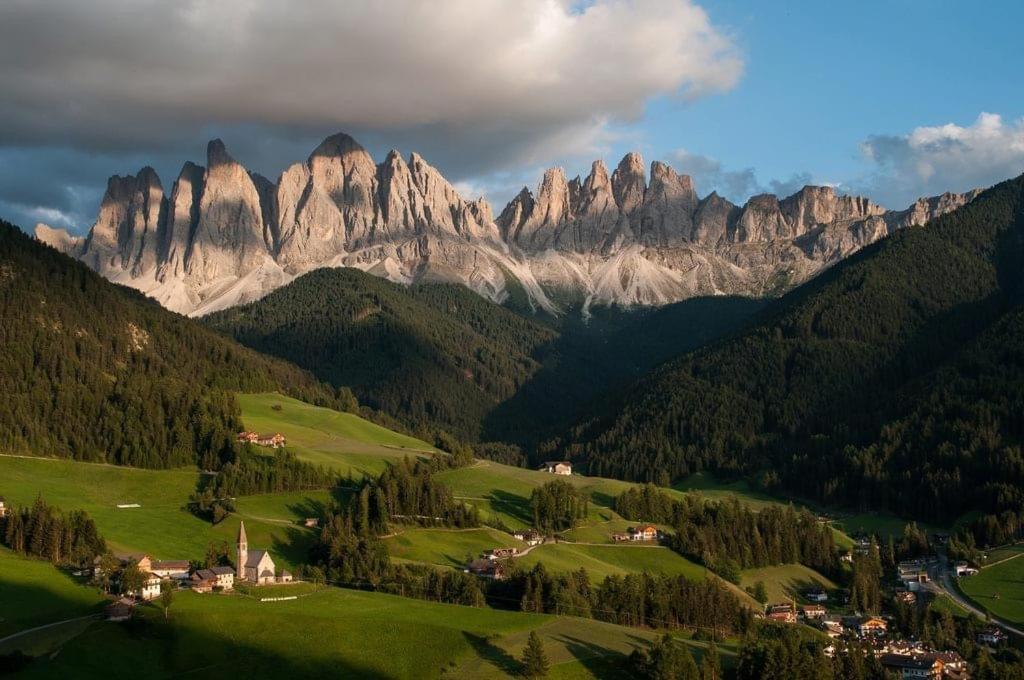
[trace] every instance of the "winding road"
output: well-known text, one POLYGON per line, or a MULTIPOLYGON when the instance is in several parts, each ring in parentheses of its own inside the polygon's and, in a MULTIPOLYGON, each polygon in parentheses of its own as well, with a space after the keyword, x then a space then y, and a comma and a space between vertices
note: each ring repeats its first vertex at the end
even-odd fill
MULTIPOLYGON (((948 557, 943 553, 939 553, 938 577, 929 579, 929 590, 944 594, 963 608, 977 616, 984 621, 988 615, 960 593, 953 583, 953 573, 950 567, 948 557)), ((1011 634, 1024 638, 1024 630, 1020 629, 993 616, 990 620, 992 624, 1011 634)))

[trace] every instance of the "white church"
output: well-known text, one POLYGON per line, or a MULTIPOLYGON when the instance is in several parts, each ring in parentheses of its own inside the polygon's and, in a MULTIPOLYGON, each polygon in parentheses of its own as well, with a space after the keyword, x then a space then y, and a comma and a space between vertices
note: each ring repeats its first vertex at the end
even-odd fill
POLYGON ((287 583, 292 581, 292 575, 286 570, 282 571, 279 578, 276 573, 276 566, 269 552, 261 550, 249 551, 246 533, 243 520, 239 528, 237 551, 237 569, 236 580, 263 585, 277 583, 287 583))

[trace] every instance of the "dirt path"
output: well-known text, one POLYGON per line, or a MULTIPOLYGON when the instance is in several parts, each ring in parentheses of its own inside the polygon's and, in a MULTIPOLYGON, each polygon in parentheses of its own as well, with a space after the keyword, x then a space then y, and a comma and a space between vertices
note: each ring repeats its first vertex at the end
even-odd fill
POLYGON ((103 619, 103 614, 91 614, 83 616, 67 619, 39 626, 21 631, 0 639, 0 647, 5 644, 20 637, 39 631, 73 622, 91 619, 103 619))

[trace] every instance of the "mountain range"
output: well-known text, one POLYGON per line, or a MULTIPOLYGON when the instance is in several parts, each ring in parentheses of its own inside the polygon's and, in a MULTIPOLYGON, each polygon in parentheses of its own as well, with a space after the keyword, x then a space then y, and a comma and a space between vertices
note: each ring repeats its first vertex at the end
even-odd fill
POLYGON ((592 305, 658 305, 699 296, 729 294, 768 296, 781 294, 859 249, 905 227, 921 225, 972 200, 977 191, 921 199, 903 211, 886 210, 866 198, 838 195, 832 187, 807 186, 786 199, 763 193, 738 206, 715 193, 699 199, 692 179, 661 162, 651 163, 649 177, 640 154, 628 153, 610 174, 603 161, 595 161, 588 177, 568 179, 560 167, 546 171, 536 192, 525 188, 496 216, 485 200, 465 200, 439 171, 414 152, 407 160, 394 150, 379 164, 351 137, 341 133, 325 139, 305 161, 289 166, 275 183, 237 163, 219 139, 209 142, 205 168, 187 161, 167 194, 155 170, 146 166, 134 176, 111 176, 95 222, 84 238, 39 223, 34 231, 38 239, 80 260, 110 280, 137 288, 173 311, 198 316, 256 300, 306 272, 321 267, 352 266, 396 282, 459 282, 496 303, 513 299, 555 315, 577 306, 587 315, 592 305))

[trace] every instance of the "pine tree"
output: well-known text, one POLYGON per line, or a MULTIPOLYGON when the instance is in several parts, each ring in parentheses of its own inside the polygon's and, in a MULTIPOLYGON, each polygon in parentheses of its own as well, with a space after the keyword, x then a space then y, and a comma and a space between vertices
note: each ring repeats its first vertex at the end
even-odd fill
POLYGON ((703 655, 701 662, 701 680, 721 680, 721 667, 719 654, 716 645, 712 642, 703 655))
POLYGON ((545 677, 549 670, 549 662, 546 655, 543 644, 535 631, 531 631, 528 640, 528 642, 523 652, 523 676, 530 678, 536 678, 545 677))

